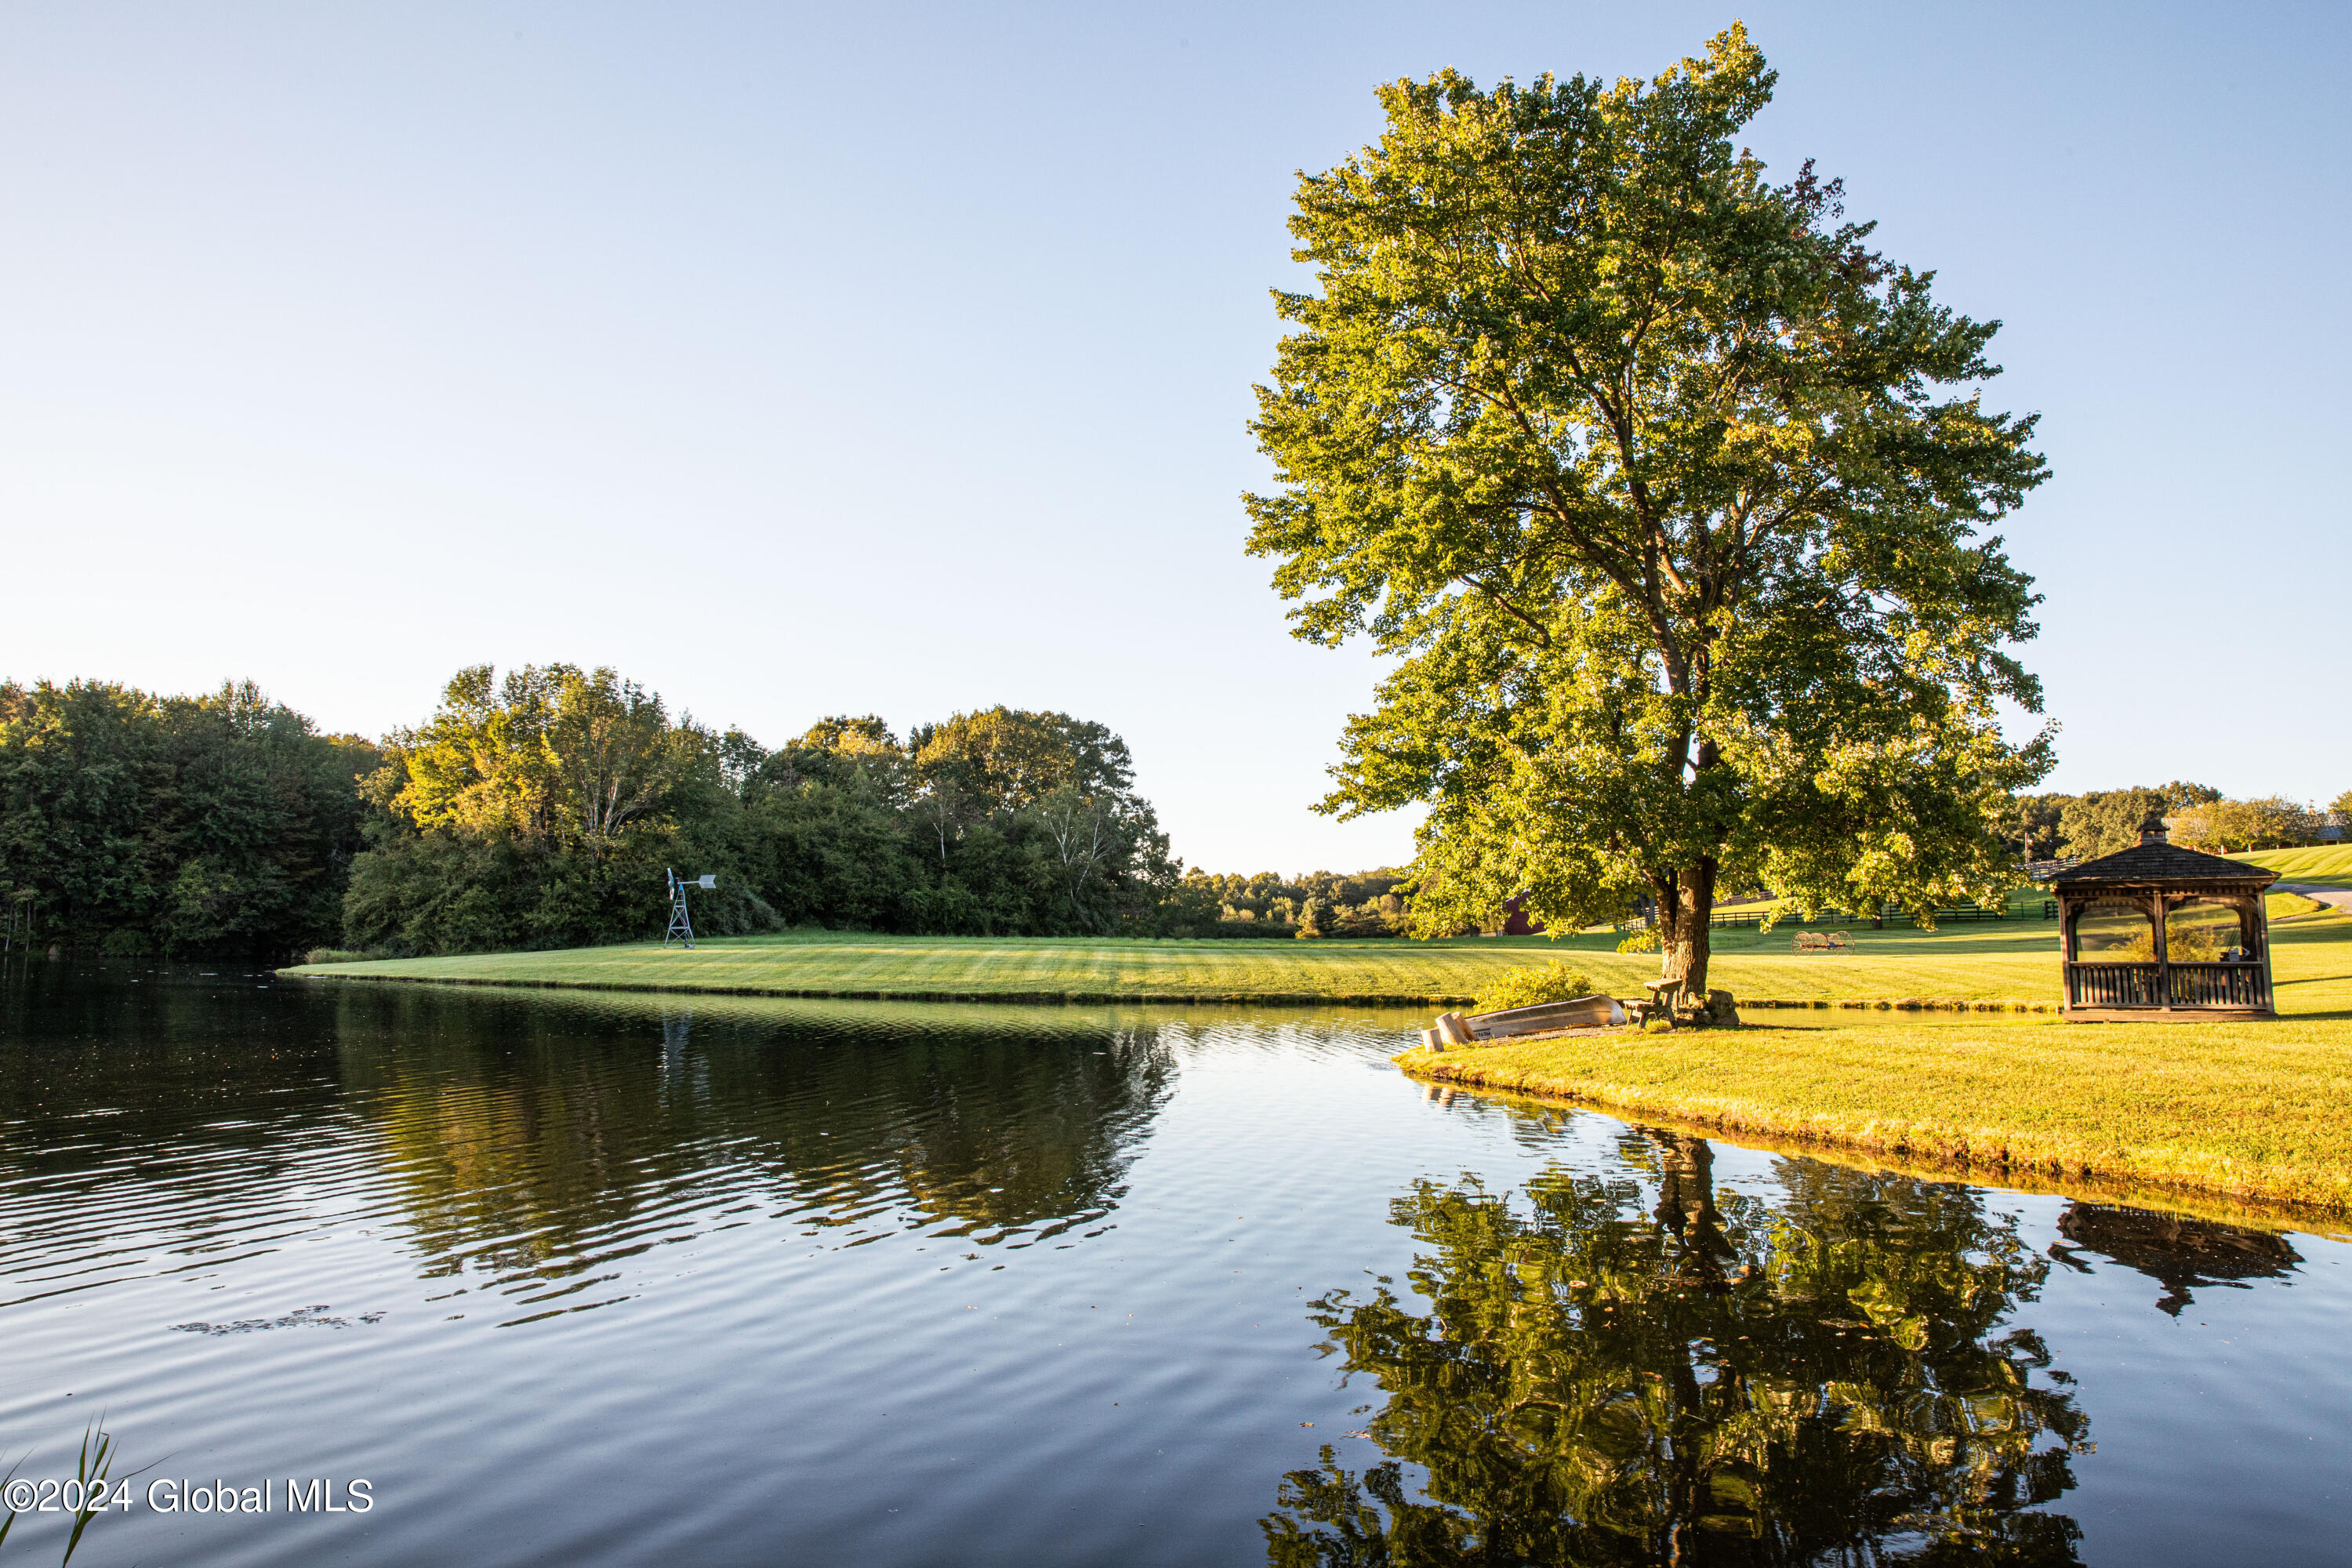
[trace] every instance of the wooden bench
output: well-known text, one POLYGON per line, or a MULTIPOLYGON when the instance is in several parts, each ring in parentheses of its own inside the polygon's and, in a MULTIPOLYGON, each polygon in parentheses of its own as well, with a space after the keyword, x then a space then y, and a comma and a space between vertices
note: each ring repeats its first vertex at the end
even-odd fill
POLYGON ((1674 1021, 1675 1005, 1684 998, 1685 982, 1677 980, 1647 980, 1642 983, 1648 994, 1645 1000, 1632 1003, 1627 1005, 1628 1015, 1634 1023, 1644 1027, 1653 1020, 1664 1020, 1671 1026, 1674 1021))
POLYGON ((1702 1026, 1716 1024, 1735 1026, 1738 1023, 1730 993, 1725 991, 1696 992, 1683 979, 1643 981, 1643 984, 1649 996, 1644 1000, 1624 1003, 1624 1012, 1628 1018, 1644 1028, 1653 1021, 1663 1021, 1671 1028, 1685 1025, 1702 1026))
POLYGON ((1799 931, 1793 939, 1792 951, 1801 952, 1809 952, 1853 951, 1853 945, 1849 933, 1840 931, 1828 932, 1799 931))

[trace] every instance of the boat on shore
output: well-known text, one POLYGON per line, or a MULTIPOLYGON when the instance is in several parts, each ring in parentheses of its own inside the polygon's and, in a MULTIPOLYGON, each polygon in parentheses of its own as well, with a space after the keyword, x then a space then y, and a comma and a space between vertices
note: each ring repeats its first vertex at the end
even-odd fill
POLYGON ((1443 1050, 1511 1039, 1622 1026, 1628 1020, 1623 1004, 1609 996, 1590 995, 1568 1000, 1471 1015, 1447 1013, 1439 1016, 1434 1027, 1422 1030, 1422 1043, 1432 1050, 1443 1050))

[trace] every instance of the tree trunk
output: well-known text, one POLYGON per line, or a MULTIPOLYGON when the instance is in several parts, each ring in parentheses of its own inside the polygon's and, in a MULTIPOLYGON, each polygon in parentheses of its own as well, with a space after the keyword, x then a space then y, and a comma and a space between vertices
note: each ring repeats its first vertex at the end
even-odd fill
POLYGON ((1661 979, 1682 981, 1685 995, 1704 1000, 1707 992, 1707 973, 1710 955, 1710 919, 1714 903, 1718 866, 1713 857, 1703 857, 1696 865, 1681 870, 1671 903, 1662 900, 1660 910, 1661 938, 1664 950, 1661 979))

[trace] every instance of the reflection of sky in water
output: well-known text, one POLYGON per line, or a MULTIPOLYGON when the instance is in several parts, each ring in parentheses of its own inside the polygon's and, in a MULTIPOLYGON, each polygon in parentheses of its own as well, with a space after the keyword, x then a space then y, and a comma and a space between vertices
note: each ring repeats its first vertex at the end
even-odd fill
MULTIPOLYGON (((1680 1375, 1702 1401, 1768 1384, 1783 1405, 1843 1381, 1932 1461, 1906 1420, 2012 1418, 2029 1439, 2002 1461, 2063 1459, 2074 1484, 2034 1510, 1970 1502, 1994 1520, 2070 1518, 2085 1562, 2329 1561, 2346 1483, 2339 1445, 2352 1394, 2337 1344, 2352 1298, 2344 1244, 2051 1197, 1992 1194, 1640 1133, 1610 1120, 1423 1090, 1385 1065, 1409 1019, 1234 1014, 527 995, 406 988, 318 992, 153 979, 16 994, 0 1019, 0 1323, 13 1350, 0 1378, 0 1432, 43 1468, 103 1404, 134 1466, 169 1453, 172 1473, 368 1475, 383 1500, 365 1521, 107 1519, 83 1549, 92 1562, 698 1562, 1219 1563, 1258 1560, 1296 1478, 1392 1472, 1407 1507, 1475 1509, 1412 1443, 1481 1418, 1483 1394, 1405 1402, 1313 1321, 1381 1301, 1458 1376, 1501 1367, 1614 1441, 1639 1445, 1673 1424, 1624 1414, 1680 1375), (1465 1237, 1502 1215, 1519 1226, 1502 1289, 1465 1237), (1937 1412, 1929 1363, 1946 1381, 2022 1384, 1937 1412), (1458 1206, 1454 1265, 1410 1221, 1458 1206), (1551 1359, 1482 1353, 1525 1341, 1551 1359), (1555 1285, 1573 1310, 1540 1321, 1555 1285)), ((1476 1439, 1574 1446, 1571 1417, 1524 1413, 1476 1439)), ((1932 1462, 1906 1460, 1923 1491, 1880 1523, 1969 1500, 1932 1462)))

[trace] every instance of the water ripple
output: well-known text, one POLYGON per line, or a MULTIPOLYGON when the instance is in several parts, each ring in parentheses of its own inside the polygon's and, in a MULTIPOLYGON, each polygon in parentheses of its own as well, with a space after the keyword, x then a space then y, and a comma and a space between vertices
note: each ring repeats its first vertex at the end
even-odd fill
MULTIPOLYGON (((0 1432, 43 1467, 101 1405, 137 1463, 218 1476, 367 1475, 383 1500, 365 1521, 106 1519, 91 1556, 205 1564, 484 1563, 1231 1563, 1290 1541, 1297 1562, 1373 1561, 1367 1522, 1549 1562, 1511 1510, 1576 1477, 1622 1476, 1651 1489, 1600 1510, 1667 1495, 1647 1449, 1576 1447, 1684 1409, 1656 1450, 1709 1464, 1746 1442, 1772 1463, 1701 1488, 1718 1523, 1780 1481, 1848 1489, 1894 1462, 1856 1434, 1910 1434, 1902 1529, 2016 1530, 2072 1519, 2113 1561, 2196 1561, 2156 1532, 2129 1536, 2113 1453, 2161 1479, 2169 1521, 2210 1560, 2295 1562, 2334 1441, 2352 1406, 2335 1339, 2352 1309, 2345 1247, 2316 1237, 2259 1245, 2067 1204, 1696 1144, 1598 1117, 1421 1089, 1387 1066, 1412 1022, 1391 1015, 921 1006, 359 988, 255 990, 245 975, 74 977, 57 966, 10 980, 0 1012, 0 1432), (1969 1492, 1939 1442, 1991 1477, 2016 1456, 1979 1446, 2007 1429, 2040 1434, 2011 1501, 1969 1492), (2166 1461, 2159 1442, 2195 1388, 2210 1474, 2166 1461), (2194 1509, 2235 1491, 2287 1521, 2197 1535, 2194 1509), (1830 1277, 1858 1259, 1884 1265, 1874 1283, 1830 1277)), ((1877 1531, 1868 1487, 1840 1517, 1877 1531)))

